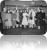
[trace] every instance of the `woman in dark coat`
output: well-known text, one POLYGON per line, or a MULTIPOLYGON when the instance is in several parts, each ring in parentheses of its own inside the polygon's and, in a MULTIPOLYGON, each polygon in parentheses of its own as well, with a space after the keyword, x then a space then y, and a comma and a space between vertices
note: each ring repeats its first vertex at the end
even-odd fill
POLYGON ((12 27, 15 28, 16 24, 16 12, 14 10, 11 15, 12 23, 12 27))
POLYGON ((42 12, 40 10, 36 13, 36 17, 37 21, 36 19, 36 24, 39 30, 41 25, 41 20, 42 12))
POLYGON ((22 27, 22 23, 23 15, 23 11, 21 10, 19 14, 20 21, 19 25, 21 26, 19 27, 22 27))

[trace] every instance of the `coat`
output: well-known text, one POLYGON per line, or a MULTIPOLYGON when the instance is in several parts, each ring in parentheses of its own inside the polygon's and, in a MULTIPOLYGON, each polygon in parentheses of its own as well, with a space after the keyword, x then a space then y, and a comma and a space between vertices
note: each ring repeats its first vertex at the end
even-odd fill
POLYGON ((16 12, 15 14, 11 14, 12 26, 16 26, 16 12))

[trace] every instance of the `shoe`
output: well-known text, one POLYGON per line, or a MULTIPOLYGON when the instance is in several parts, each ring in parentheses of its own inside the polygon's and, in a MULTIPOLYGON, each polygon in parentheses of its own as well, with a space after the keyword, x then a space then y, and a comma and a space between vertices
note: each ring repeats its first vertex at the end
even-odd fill
POLYGON ((38 29, 40 29, 40 26, 38 26, 38 29))
POLYGON ((12 27, 15 28, 15 26, 12 27))
POLYGON ((17 28, 19 25, 16 25, 17 28))
POLYGON ((22 27, 22 25, 19 26, 22 27))

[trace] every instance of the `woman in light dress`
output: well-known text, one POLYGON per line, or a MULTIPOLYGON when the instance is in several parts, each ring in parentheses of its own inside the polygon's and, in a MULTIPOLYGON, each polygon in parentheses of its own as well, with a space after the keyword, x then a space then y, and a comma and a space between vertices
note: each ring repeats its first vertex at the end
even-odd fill
POLYGON ((11 14, 10 13, 6 13, 6 17, 5 26, 8 28, 6 29, 10 29, 10 28, 12 25, 11 18, 11 14))
POLYGON ((27 18, 28 14, 27 15, 26 9, 24 13, 23 12, 23 17, 22 24, 24 27, 25 28, 28 24, 27 18))
POLYGON ((35 17, 36 15, 35 10, 34 12, 32 8, 29 13, 28 24, 29 24, 29 28, 33 27, 31 28, 33 28, 35 24, 35 17), (29 18, 32 17, 32 19, 29 18), (30 17, 30 15, 31 15, 31 16, 30 17))

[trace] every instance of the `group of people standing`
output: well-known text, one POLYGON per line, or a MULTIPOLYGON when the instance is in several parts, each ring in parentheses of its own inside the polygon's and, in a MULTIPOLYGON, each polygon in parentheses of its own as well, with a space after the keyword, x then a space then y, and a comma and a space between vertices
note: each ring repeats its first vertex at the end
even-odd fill
POLYGON ((7 27, 5 28, 10 29, 11 25, 13 28, 18 27, 22 27, 26 28, 28 26, 30 28, 34 28, 35 27, 39 29, 40 29, 40 26, 44 26, 45 24, 45 14, 43 10, 39 9, 36 11, 35 9, 31 9, 29 10, 25 9, 25 11, 21 10, 21 11, 14 9, 16 10, 9 9, 11 10, 7 10, 6 8, 3 8, 3 10, 1 14, 2 14, 1 17, 2 17, 3 27, 7 27))
POLYGON ((43 28, 45 28, 45 23, 46 25, 45 18, 46 16, 44 15, 46 15, 44 11, 45 10, 39 9, 37 13, 36 14, 36 24, 38 28, 38 29, 43 28))

